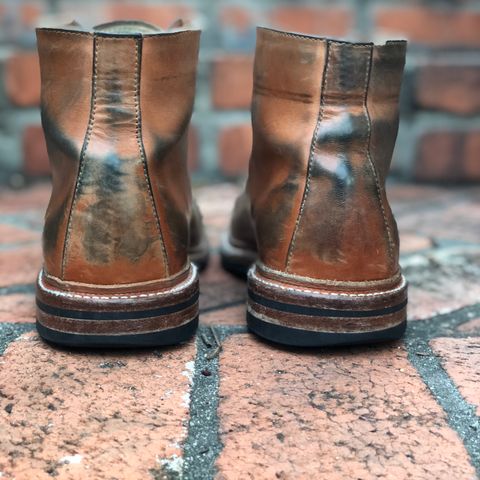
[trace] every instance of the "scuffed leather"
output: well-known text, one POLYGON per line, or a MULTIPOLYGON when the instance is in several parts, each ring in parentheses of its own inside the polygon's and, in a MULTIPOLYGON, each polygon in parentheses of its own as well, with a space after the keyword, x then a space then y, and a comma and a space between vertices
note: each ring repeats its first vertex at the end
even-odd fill
POLYGON ((145 166, 146 161, 141 142, 141 130, 138 101, 138 88, 140 76, 140 40, 136 38, 105 37, 99 36, 95 38, 95 75, 92 110, 92 114, 77 182, 76 197, 70 213, 70 225, 66 240, 63 275, 65 280, 76 280, 85 283, 107 283, 118 276, 124 283, 151 279, 167 277, 167 260, 163 250, 162 231, 150 190, 148 175, 145 166))
POLYGON ((250 212, 250 201, 249 197, 245 192, 236 199, 234 207, 230 229, 229 241, 233 246, 255 251, 256 249, 256 241, 254 229, 250 212))
POLYGON ((320 98, 320 89, 325 53, 322 42, 318 43, 308 38, 295 38, 289 35, 260 28, 257 33, 257 44, 254 67, 254 87, 252 105, 253 144, 246 190, 250 200, 259 254, 264 263, 278 269, 284 269, 289 246, 302 198, 310 146, 316 123, 320 98))
POLYGON ((38 34, 42 79, 42 112, 53 173, 53 194, 47 214, 44 237, 45 269, 48 274, 66 281, 101 285, 143 282, 168 278, 184 270, 188 266, 189 227, 192 222, 191 193, 186 164, 186 137, 193 104, 199 32, 182 31, 148 35, 39 29, 38 34), (175 38, 183 45, 183 61, 171 56, 170 48, 177 54, 175 38), (173 84, 157 74, 167 68, 178 83, 173 84), (159 58, 158 51, 166 52, 164 58, 159 58), (175 66, 166 67, 168 60, 175 66), (183 43, 183 38, 193 39, 183 43))
POLYGON ((45 217, 45 223, 43 235, 43 244, 45 268, 50 274, 60 278, 62 274, 62 265, 63 249, 69 214, 72 202, 81 151, 88 123, 91 103, 93 51, 93 37, 87 34, 38 29, 37 39, 40 62, 42 89, 42 120, 52 172, 52 193, 45 217))
MULTIPOLYGON (((358 282, 387 279, 398 274, 398 254, 399 246, 397 228, 385 194, 385 178, 388 172, 398 127, 398 99, 405 56, 406 42, 389 42, 385 45, 355 44, 285 33, 259 28, 256 52, 252 117, 254 139, 246 193, 251 203, 250 212, 260 260, 265 266, 288 274, 318 279, 358 282)), ((233 218, 231 233, 237 224, 244 225, 246 212, 237 210, 233 218)))
MULTIPOLYGON (((189 245, 189 224, 192 214, 190 181, 187 166, 187 135, 194 102, 196 72, 199 44, 200 31, 183 31, 164 35, 146 36, 143 41, 142 56, 141 102, 143 125, 143 138, 153 192, 162 224, 163 238, 168 260, 168 270, 171 275, 184 268, 187 261, 187 249, 189 245)), ((192 239, 196 237, 196 232, 192 232, 192 239)), ((199 222, 192 222, 194 227, 199 222)))

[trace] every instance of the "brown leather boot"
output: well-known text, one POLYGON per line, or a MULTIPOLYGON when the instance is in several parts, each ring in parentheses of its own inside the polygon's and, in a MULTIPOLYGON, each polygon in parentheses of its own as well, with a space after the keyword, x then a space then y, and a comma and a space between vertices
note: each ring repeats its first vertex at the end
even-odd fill
POLYGON ((113 22, 83 32, 72 24, 69 29, 37 29, 42 81, 42 118, 53 174, 53 191, 46 214, 43 241, 45 263, 37 282, 37 327, 42 337, 55 343, 77 346, 140 346, 169 344, 184 341, 192 335, 198 322, 198 269, 190 263, 188 252, 192 252, 197 263, 206 264, 208 251, 197 206, 192 206, 190 185, 186 161, 187 133, 193 105, 200 31, 163 31, 142 22, 113 22))
POLYGON ((407 286, 398 264, 399 244, 396 224, 385 194, 385 178, 388 172, 398 127, 398 100, 407 42, 393 41, 381 46, 348 43, 260 28, 258 32, 252 107, 253 145, 246 191, 237 201, 229 235, 222 245, 222 261, 226 268, 237 273, 246 271, 251 262, 257 260, 248 273, 248 324, 251 330, 268 339, 290 345, 315 346, 363 343, 395 339, 403 334, 406 324, 407 286))

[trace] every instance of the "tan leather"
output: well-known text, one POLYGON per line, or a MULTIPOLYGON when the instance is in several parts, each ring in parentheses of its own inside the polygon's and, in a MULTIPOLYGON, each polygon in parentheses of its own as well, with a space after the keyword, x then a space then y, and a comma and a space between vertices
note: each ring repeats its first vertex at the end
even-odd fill
POLYGON ((253 144, 246 190, 237 203, 231 226, 230 243, 251 248, 252 238, 256 239, 259 260, 267 269, 282 272, 291 278, 307 278, 347 282, 361 282, 387 279, 399 276, 398 254, 399 248, 397 228, 385 194, 385 178, 388 172, 398 127, 398 99, 405 57, 406 41, 388 42, 382 46, 349 43, 258 28, 252 108, 253 144))
POLYGON ((53 189, 45 219, 44 240, 45 272, 49 275, 65 281, 100 285, 137 283, 164 279, 177 275, 189 266, 188 250, 204 239, 198 232, 190 232, 191 227, 201 228, 198 209, 192 210, 191 190, 187 167, 186 139, 193 106, 200 31, 159 32, 155 27, 134 22, 114 22, 87 32, 76 29, 37 29, 42 81, 42 117, 52 169, 53 189))
POLYGON ((186 31, 178 34, 145 37, 143 41, 143 55, 148 61, 143 64, 141 86, 141 104, 143 124, 143 138, 153 192, 157 201, 158 214, 163 220, 163 239, 166 251, 168 272, 174 273, 183 268, 187 260, 188 236, 188 216, 184 213, 190 211, 191 198, 190 185, 186 162, 187 146, 187 132, 194 102, 196 69, 198 55, 199 31, 186 31))
POLYGON ((37 34, 38 48, 40 59, 42 86, 42 119, 52 171, 52 194, 45 218, 43 242, 45 270, 58 277, 62 276, 62 262, 64 241, 66 234, 69 213, 72 202, 80 156, 89 119, 91 100, 92 82, 91 73, 93 61, 93 38, 87 34, 38 29, 37 34))

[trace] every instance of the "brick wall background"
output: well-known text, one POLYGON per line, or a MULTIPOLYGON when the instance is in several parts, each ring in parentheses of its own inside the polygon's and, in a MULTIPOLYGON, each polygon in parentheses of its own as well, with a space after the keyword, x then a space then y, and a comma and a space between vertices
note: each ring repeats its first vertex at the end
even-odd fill
POLYGON ((402 121, 392 171, 397 177, 420 181, 470 182, 480 180, 480 0, 420 1, 356 0, 263 0, 189 0, 182 2, 151 0, 136 1, 106 0, 101 1, 47 0, 4 0, 0 5, 0 181, 19 186, 38 176, 48 175, 48 163, 38 110, 40 90, 38 61, 35 51, 34 26, 57 26, 75 19, 86 25, 121 18, 142 19, 165 27, 178 17, 185 17, 203 29, 195 111, 190 139, 191 167, 195 178, 200 181, 212 181, 221 178, 237 178, 246 172, 251 140, 249 106, 251 93, 252 59, 257 24, 306 33, 356 40, 381 42, 390 38, 407 38, 410 42, 402 96, 402 121))

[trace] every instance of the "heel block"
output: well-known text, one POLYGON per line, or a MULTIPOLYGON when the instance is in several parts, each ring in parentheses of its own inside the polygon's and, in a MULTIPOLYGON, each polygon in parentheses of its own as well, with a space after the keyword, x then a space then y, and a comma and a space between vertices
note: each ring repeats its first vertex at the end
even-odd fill
POLYGON ((370 289, 366 291, 349 291, 336 289, 304 287, 264 277, 254 266, 249 272, 248 283, 247 322, 250 329, 259 335, 272 341, 293 346, 329 346, 373 343, 399 339, 406 329, 407 305, 407 283, 402 275, 396 284, 386 289, 370 289))
POLYGON ((49 284, 44 273, 40 272, 37 283, 36 296, 37 328, 40 334, 45 340, 61 345, 81 347, 138 347, 168 345, 186 341, 192 336, 198 323, 198 306, 199 290, 197 268, 191 266, 188 276, 169 288, 138 292, 133 289, 129 292, 100 294, 63 289, 49 284))

